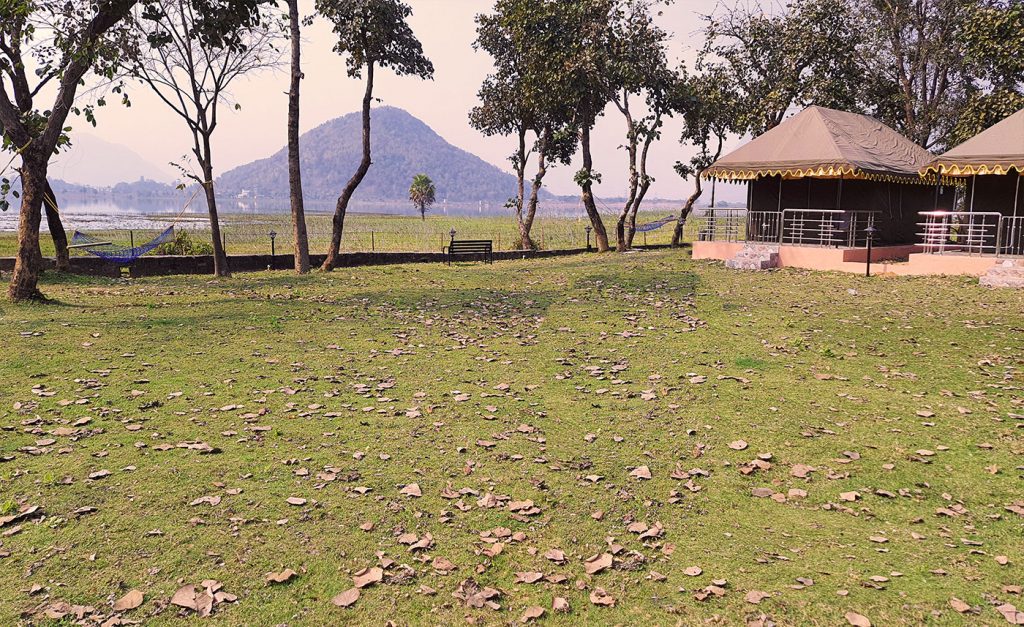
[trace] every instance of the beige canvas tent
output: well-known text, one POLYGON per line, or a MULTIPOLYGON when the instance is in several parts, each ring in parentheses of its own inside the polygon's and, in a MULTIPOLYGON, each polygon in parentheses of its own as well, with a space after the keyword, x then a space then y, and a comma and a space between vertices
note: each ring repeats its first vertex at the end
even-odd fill
POLYGON ((921 169, 922 175, 937 174, 948 176, 1003 175, 1015 170, 1018 175, 1024 174, 1024 108, 935 159, 921 169))
POLYGON ((959 177, 967 182, 961 211, 929 217, 932 223, 926 226, 926 244, 939 243, 928 247, 944 251, 950 249, 949 242, 953 237, 953 228, 967 235, 957 235, 958 240, 969 239, 967 249, 999 255, 1024 256, 1024 202, 1021 182, 1024 177, 1024 110, 1021 110, 940 156, 921 169, 922 175, 949 177, 959 177))
POLYGON ((878 244, 909 244, 915 242, 917 213, 952 204, 952 189, 940 189, 933 179, 922 178, 919 171, 934 159, 933 155, 886 125, 868 116, 812 106, 792 117, 712 164, 702 175, 709 180, 748 183, 748 211, 757 216, 747 228, 747 237, 758 241, 854 247, 863 245, 868 227, 874 227, 878 244))
POLYGON ((794 179, 807 177, 885 180, 899 179, 917 183, 919 171, 934 159, 932 154, 877 120, 863 115, 813 106, 792 117, 716 162, 704 172, 704 177, 722 180, 750 180, 767 177, 794 179))

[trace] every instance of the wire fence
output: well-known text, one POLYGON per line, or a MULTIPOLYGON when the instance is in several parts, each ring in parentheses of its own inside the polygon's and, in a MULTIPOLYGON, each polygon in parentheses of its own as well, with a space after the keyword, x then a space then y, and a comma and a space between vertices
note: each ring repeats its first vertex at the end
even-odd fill
MULTIPOLYGON (((508 217, 431 217, 426 220, 389 216, 351 215, 347 217, 340 249, 349 252, 381 251, 394 252, 439 252, 451 239, 454 230, 456 240, 477 239, 492 240, 495 250, 514 250, 519 248, 519 233, 515 221, 508 217)), ((294 232, 288 215, 265 215, 267 216, 225 217, 220 226, 222 241, 228 254, 292 254, 294 250, 294 232)), ((530 235, 539 249, 546 250, 582 248, 587 247, 589 221, 584 218, 545 217, 536 219, 530 235)), ((91 237, 120 246, 131 247, 142 245, 158 235, 167 226, 158 224, 150 229, 108 229, 87 231, 91 237)), ((314 215, 307 218, 307 236, 311 253, 323 253, 328 249, 332 234, 331 216, 314 215)), ((201 249, 211 245, 211 233, 207 223, 201 220, 190 220, 176 224, 176 231, 186 231, 190 240, 201 249)), ((635 234, 634 246, 666 245, 671 242, 674 223, 670 223, 657 230, 635 234)), ((614 216, 604 216, 610 242, 614 247, 615 227, 614 216)), ((640 216, 638 223, 655 220, 666 216, 653 214, 640 216)), ((73 250, 72 255, 89 254, 83 250, 73 250)), ((596 245, 592 232, 589 236, 591 245, 596 245)))

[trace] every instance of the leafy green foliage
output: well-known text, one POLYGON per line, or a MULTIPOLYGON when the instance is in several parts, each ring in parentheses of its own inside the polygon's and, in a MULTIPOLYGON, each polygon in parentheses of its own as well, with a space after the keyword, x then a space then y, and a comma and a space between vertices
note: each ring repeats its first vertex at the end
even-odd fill
POLYGON ((365 65, 372 64, 390 69, 399 76, 411 75, 426 79, 432 78, 434 66, 424 55, 421 44, 406 21, 412 12, 409 6, 398 0, 316 0, 316 10, 332 23, 334 32, 338 39, 334 47, 335 53, 348 55, 347 64, 349 76, 360 77, 365 65))
POLYGON ((213 248, 211 244, 206 242, 198 241, 191 236, 187 230, 181 229, 176 229, 174 239, 159 246, 155 249, 154 254, 161 255, 187 255, 192 256, 213 254, 213 248))

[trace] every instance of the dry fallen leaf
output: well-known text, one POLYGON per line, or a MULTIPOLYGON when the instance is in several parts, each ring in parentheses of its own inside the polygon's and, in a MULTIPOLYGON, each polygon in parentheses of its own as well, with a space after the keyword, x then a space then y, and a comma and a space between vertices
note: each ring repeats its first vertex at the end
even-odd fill
POLYGON ((609 553, 605 553, 603 554, 595 555, 585 561, 585 570, 587 574, 592 575, 596 574, 612 566, 613 560, 613 556, 609 553))
POLYGON ((137 608, 142 604, 144 597, 143 593, 137 589, 133 589, 115 602, 112 609, 116 612, 132 610, 137 608))
POLYGON ((383 570, 378 567, 372 567, 367 569, 363 569, 359 571, 353 576, 354 584, 356 588, 362 588, 381 582, 383 579, 383 570))
POLYGON ((770 597, 770 594, 762 591, 756 590, 751 590, 745 595, 744 600, 748 603, 755 604, 759 604, 763 600, 770 597))
POLYGON ((616 601, 602 588, 596 588, 590 593, 589 598, 592 603, 596 605, 609 606, 614 606, 616 601))
POLYGON ((559 612, 566 613, 570 611, 570 607, 569 603, 567 599, 563 597, 554 597, 552 604, 553 611, 559 612))
POLYGON ((737 440, 732 442, 728 445, 730 449, 740 451, 744 450, 748 447, 748 443, 743 440, 737 440))
POLYGON ((270 572, 266 574, 266 580, 268 584, 281 583, 287 582, 298 574, 290 568, 286 568, 285 570, 278 572, 270 572))
POLYGON ((949 602, 950 606, 955 610, 960 613, 965 613, 971 610, 971 605, 967 603, 962 600, 955 597, 952 597, 949 602))
POLYGON ((858 613, 850 611, 845 614, 845 618, 849 624, 855 627, 871 627, 871 623, 868 618, 858 613))
POLYGON ((421 497, 422 495, 420 488, 417 483, 410 483, 404 487, 400 490, 400 494, 412 497, 421 497))
POLYGON ((335 605, 341 607, 348 607, 355 603, 360 598, 360 590, 357 588, 351 588, 335 596, 331 602, 335 605))
POLYGON ((639 466, 629 473, 633 477, 642 480, 648 480, 652 478, 651 472, 648 466, 644 465, 645 466, 639 466))
POLYGON ((545 613, 545 608, 538 606, 529 606, 524 612, 520 620, 524 623, 538 619, 545 613))

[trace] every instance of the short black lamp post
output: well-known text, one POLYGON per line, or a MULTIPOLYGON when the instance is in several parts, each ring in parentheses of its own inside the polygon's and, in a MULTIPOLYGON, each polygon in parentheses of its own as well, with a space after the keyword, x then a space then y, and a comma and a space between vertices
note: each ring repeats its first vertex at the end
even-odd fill
POLYGON ((453 242, 457 232, 454 228, 452 228, 449 233, 450 236, 450 240, 453 242))
POLYGON ((872 223, 865 230, 867 238, 867 250, 866 273, 867 278, 871 276, 871 265, 873 241, 874 237, 878 230, 872 223))
POLYGON ((275 240, 277 235, 276 231, 272 230, 268 233, 271 240, 271 247, 272 251, 271 262, 271 269, 274 269, 276 253, 276 249, 275 240))
POLYGON ((587 241, 586 247, 589 252, 591 249, 591 243, 590 236, 593 229, 592 226, 587 225, 585 229, 587 241))

